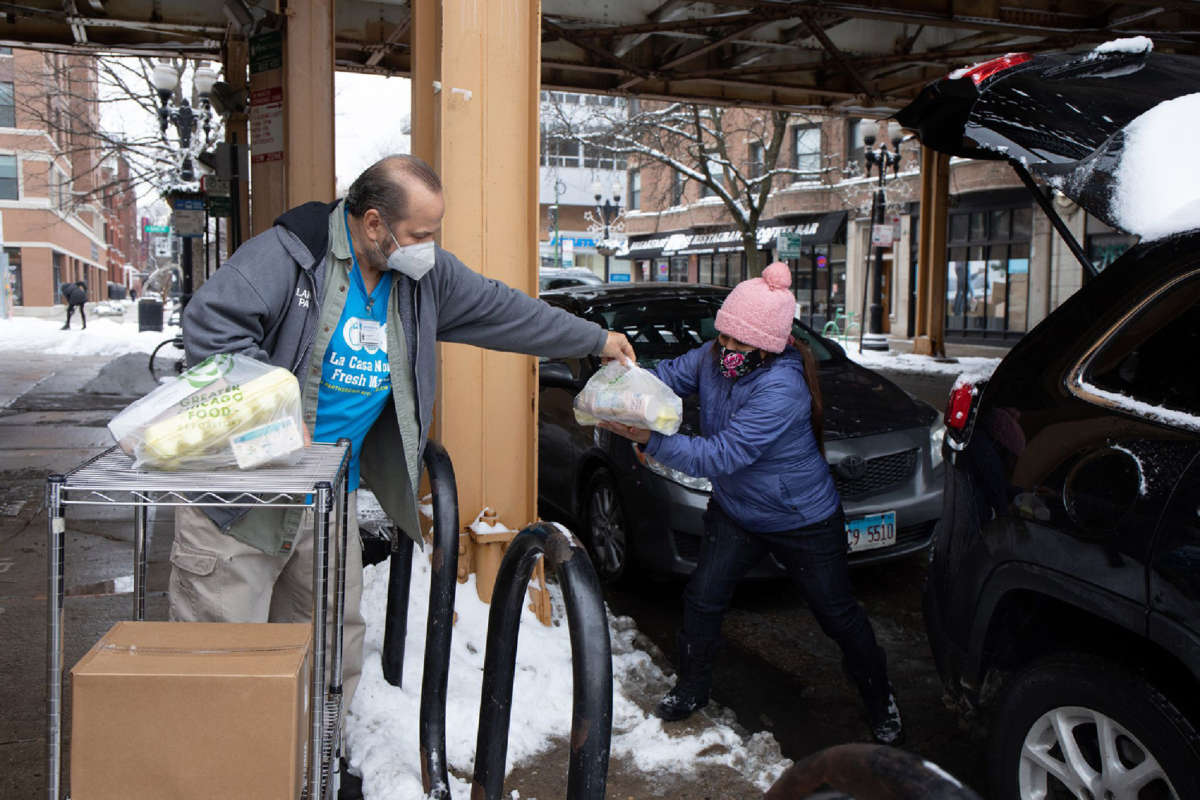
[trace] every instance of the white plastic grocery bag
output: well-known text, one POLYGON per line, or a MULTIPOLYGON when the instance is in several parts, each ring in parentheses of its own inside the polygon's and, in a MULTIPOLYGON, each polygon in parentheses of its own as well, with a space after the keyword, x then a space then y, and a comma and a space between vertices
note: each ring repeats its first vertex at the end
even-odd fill
POLYGON ((610 421, 652 430, 667 435, 675 434, 680 427, 682 414, 682 401, 672 390, 652 373, 638 366, 613 361, 603 366, 590 379, 573 401, 576 421, 583 425, 594 425, 599 421, 610 421))
POLYGON ((267 464, 295 463, 304 445, 300 392, 297 380, 291 372, 241 355, 222 354, 211 356, 128 406, 109 422, 108 429, 123 451, 134 458, 134 467, 166 470, 239 468, 249 469, 267 464))

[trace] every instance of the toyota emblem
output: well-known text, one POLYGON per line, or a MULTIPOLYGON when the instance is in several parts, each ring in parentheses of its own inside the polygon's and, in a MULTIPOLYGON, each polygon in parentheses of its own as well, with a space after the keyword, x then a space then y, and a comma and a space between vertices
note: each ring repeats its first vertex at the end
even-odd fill
POLYGON ((839 474, 843 477, 850 480, 856 480, 864 477, 867 471, 867 463, 865 459, 858 455, 849 455, 844 458, 838 463, 836 468, 839 474))

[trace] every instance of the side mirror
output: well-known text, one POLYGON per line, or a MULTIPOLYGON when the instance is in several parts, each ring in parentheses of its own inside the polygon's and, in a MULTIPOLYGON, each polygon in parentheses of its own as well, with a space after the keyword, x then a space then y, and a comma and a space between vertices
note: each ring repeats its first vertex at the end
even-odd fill
POLYGON ((567 364, 561 361, 546 361, 539 364, 539 388, 559 388, 573 393, 578 391, 581 387, 580 382, 575 378, 567 364))

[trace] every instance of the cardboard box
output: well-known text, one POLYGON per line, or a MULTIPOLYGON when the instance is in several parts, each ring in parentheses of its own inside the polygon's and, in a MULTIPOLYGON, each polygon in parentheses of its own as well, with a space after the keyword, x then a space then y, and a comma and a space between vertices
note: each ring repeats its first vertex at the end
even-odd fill
POLYGON ((188 800, 203 798, 254 798, 264 800, 295 800, 301 796, 309 731, 309 681, 311 658, 311 626, 304 624, 253 624, 118 622, 72 669, 71 797, 75 800, 188 800))

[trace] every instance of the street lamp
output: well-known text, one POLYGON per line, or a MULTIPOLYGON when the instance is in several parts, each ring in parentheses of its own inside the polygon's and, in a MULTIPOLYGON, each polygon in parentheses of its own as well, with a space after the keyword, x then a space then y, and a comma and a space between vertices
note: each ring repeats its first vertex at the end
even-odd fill
POLYGON ((173 125, 176 131, 182 156, 179 180, 190 183, 196 179, 192 159, 209 139, 212 116, 210 98, 213 86, 217 79, 217 73, 204 62, 194 71, 193 86, 201 104, 199 116, 192 108, 188 98, 183 98, 178 105, 171 105, 172 97, 179 83, 180 72, 173 64, 161 60, 152 71, 151 80, 159 96, 160 104, 158 111, 161 135, 166 143, 168 126, 173 125), (192 145, 198 120, 203 130, 203 138, 192 145))
POLYGON ((619 181, 614 181, 611 186, 611 198, 603 197, 602 186, 599 181, 594 181, 591 186, 596 206, 594 216, 591 210, 585 212, 585 219, 590 223, 589 232, 602 232, 603 238, 596 248, 604 257, 604 278, 607 283, 610 278, 609 258, 618 248, 609 242, 610 231, 624 231, 623 210, 620 206, 622 187, 619 181))
POLYGON ((890 151, 886 143, 880 142, 878 148, 874 148, 878 133, 878 123, 868 120, 863 122, 863 138, 865 147, 866 175, 870 177, 873 166, 878 168, 878 181, 873 194, 872 215, 872 245, 875 249, 874 268, 870 273, 871 303, 869 309, 867 331, 861 338, 860 349, 888 351, 888 343, 883 331, 882 275, 884 247, 891 247, 891 237, 884 234, 886 215, 885 181, 888 168, 892 168, 893 178, 897 175, 901 158, 899 148, 902 138, 898 130, 892 137, 890 151))
MULTIPOLYGON (((179 84, 180 70, 167 61, 158 61, 151 74, 151 79, 160 101, 158 112, 160 130, 164 143, 170 145, 167 134, 168 126, 173 126, 179 143, 180 161, 177 176, 179 184, 193 184, 196 178, 193 160, 208 142, 212 118, 210 96, 218 76, 212 68, 203 62, 194 70, 192 84, 200 104, 199 114, 194 110, 187 98, 182 98, 177 106, 172 104, 172 98, 179 84), (203 136, 196 136, 198 122, 203 132, 203 136)), ((181 264, 184 284, 181 302, 186 305, 193 287, 193 257, 191 243, 185 235, 182 250, 181 264)), ((181 186, 169 186, 168 194, 191 191, 193 187, 181 186)))

